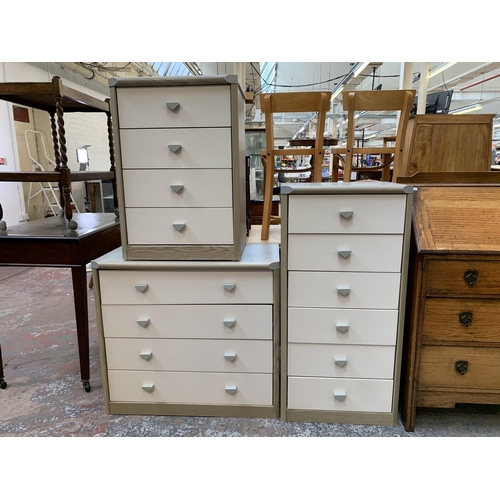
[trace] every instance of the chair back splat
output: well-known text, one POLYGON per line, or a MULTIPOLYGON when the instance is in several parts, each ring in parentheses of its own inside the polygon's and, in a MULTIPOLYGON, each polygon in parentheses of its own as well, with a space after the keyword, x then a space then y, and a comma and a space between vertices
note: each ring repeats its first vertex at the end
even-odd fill
POLYGON ((393 164, 393 178, 394 180, 401 174, 404 144, 407 126, 416 91, 412 90, 369 90, 367 91, 346 91, 342 92, 343 108, 347 113, 348 122, 345 148, 332 148, 333 167, 343 169, 344 173, 343 178, 344 182, 351 182, 351 172, 364 173, 370 173, 381 171, 381 180, 390 181, 390 165, 393 164), (399 111, 395 136, 381 137, 383 145, 377 146, 358 144, 359 139, 355 138, 356 125, 355 120, 355 113, 362 111, 373 111, 377 112, 386 111, 399 111), (354 161, 358 155, 381 155, 380 165, 376 167, 354 165, 354 161), (389 147, 389 142, 395 144, 389 147))
POLYGON ((266 135, 266 149, 261 151, 261 158, 264 170, 263 214, 261 240, 268 240, 271 222, 280 223, 280 216, 271 216, 274 181, 274 173, 290 173, 290 169, 283 169, 275 168, 276 156, 312 156, 308 167, 294 169, 294 173, 311 172, 309 179, 314 182, 322 182, 322 168, 324 152, 324 135, 327 112, 330 108, 330 92, 288 92, 282 93, 260 94, 260 101, 261 110, 265 117, 266 135), (274 117, 275 113, 313 113, 317 113, 316 134, 314 146, 310 149, 296 148, 288 148, 280 149, 276 148, 274 130, 275 126, 274 117))

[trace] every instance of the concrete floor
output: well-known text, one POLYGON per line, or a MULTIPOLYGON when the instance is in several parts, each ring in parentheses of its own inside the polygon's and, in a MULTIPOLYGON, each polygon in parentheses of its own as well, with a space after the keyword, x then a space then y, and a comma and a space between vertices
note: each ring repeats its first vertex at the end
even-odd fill
POLYGON ((410 437, 433 436, 500 436, 500 406, 474 405, 463 405, 454 409, 418 409, 415 433, 406 433, 399 418, 396 427, 284 422, 272 419, 159 416, 114 416, 105 414, 93 290, 88 292, 89 308, 91 379, 92 390, 89 394, 83 390, 80 379, 73 304, 71 274, 68 269, 46 268, 0 268, 0 339, 3 355, 5 378, 9 386, 0 392, 0 437, 15 436, 223 436, 273 436, 338 437, 342 436, 377 437, 405 436, 410 437))

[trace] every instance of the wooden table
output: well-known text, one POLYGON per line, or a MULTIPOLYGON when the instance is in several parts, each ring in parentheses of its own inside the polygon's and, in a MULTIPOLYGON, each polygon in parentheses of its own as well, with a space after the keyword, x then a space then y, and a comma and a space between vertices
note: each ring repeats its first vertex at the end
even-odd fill
MULTIPOLYGON (((64 217, 52 217, 15 226, 0 233, 0 265, 11 266, 58 267, 71 268, 73 287, 81 377, 85 391, 88 392, 92 389, 89 382, 90 376, 88 312, 87 293, 86 264, 121 245, 119 221, 114 214, 104 213, 77 213, 72 215, 79 226, 77 230, 70 230, 64 217)), ((6 388, 0 349, 0 388, 6 388)))

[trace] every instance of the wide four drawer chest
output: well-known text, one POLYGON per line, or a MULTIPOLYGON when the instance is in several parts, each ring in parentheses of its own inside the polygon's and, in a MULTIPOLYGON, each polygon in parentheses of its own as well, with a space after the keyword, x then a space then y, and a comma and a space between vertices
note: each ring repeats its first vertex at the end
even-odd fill
POLYGON ((418 407, 453 408, 458 403, 481 404, 500 404, 500 233, 499 229, 500 211, 500 187, 487 185, 445 186, 419 186, 415 194, 408 294, 407 321, 404 355, 402 411, 403 423, 407 431, 414 431, 418 407))
POLYGON ((358 182, 341 184, 293 184, 282 186, 281 291, 281 418, 285 420, 323 422, 395 425, 398 411, 399 372, 401 359, 412 190, 410 186, 381 182, 358 182))
POLYGON ((278 418, 279 315, 278 310, 279 276, 279 259, 278 244, 248 244, 239 262, 189 261, 124 261, 119 248, 92 263, 95 288, 102 372, 106 407, 108 414, 200 415, 278 418))

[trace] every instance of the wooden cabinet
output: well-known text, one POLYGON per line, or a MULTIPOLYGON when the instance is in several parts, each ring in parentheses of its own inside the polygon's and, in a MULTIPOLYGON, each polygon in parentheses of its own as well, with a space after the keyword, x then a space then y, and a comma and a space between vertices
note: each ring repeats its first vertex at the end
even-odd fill
POLYGON ((399 378, 402 346, 412 187, 384 182, 358 182, 325 184, 289 184, 282 186, 282 202, 281 339, 281 416, 283 420, 388 425, 396 425, 398 410, 399 378))
POLYGON ((397 176, 410 176, 418 172, 430 172, 489 171, 491 166, 491 143, 493 135, 493 119, 495 115, 460 115, 436 114, 434 115, 415 115, 410 117, 407 130, 403 155, 403 171, 397 176))
POLYGON ((498 327, 500 318, 500 186, 477 186, 421 186, 415 192, 410 269, 410 286, 408 296, 404 380, 402 396, 402 413, 405 430, 414 431, 417 407, 453 408, 456 403, 485 403, 500 404, 500 331, 498 327))
POLYGON ((125 260, 239 260, 246 243, 246 198, 244 117, 245 97, 234 76, 223 77, 174 78, 119 78, 110 80, 111 102, 117 118, 114 123, 117 146, 117 179, 122 221, 122 245, 125 260))
POLYGON ((278 418, 278 380, 279 346, 278 339, 279 255, 278 244, 248 244, 238 262, 208 261, 124 261, 120 249, 92 262, 96 301, 106 411, 112 414, 196 415, 278 418))

